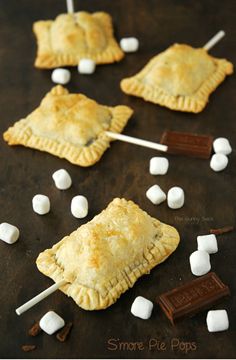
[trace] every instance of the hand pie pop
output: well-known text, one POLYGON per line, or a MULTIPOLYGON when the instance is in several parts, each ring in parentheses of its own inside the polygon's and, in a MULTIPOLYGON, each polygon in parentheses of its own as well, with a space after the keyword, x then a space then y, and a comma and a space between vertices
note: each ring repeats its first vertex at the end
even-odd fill
POLYGON ((66 282, 60 288, 64 293, 73 298, 77 305, 87 310, 97 310, 106 308, 116 302, 120 295, 133 286, 137 279, 143 275, 149 273, 151 269, 168 258, 177 247, 179 242, 179 235, 176 229, 153 218, 131 201, 117 198, 110 203, 106 209, 96 216, 88 223, 83 225, 49 249, 41 253, 36 261, 37 266, 40 271, 51 278, 57 283, 66 282))
POLYGON ((99 104, 93 100, 81 94, 70 94, 63 86, 58 85, 51 90, 42 100, 40 106, 25 118, 17 122, 4 133, 4 139, 11 145, 21 145, 48 152, 61 158, 64 158, 74 164, 82 166, 88 166, 92 165, 98 161, 109 146, 111 140, 105 133, 106 129, 116 132, 122 131, 133 112, 128 106, 122 106, 108 107, 99 104))
POLYGON ((35 66, 39 68, 54 68, 64 66, 77 66, 80 60, 84 58, 93 60, 96 64, 105 64, 119 61, 123 58, 124 54, 120 48, 113 35, 113 31, 112 20, 109 14, 102 12, 91 13, 81 11, 73 14, 60 14, 55 20, 39 21, 35 22, 33 26, 33 30, 36 36, 38 45, 37 56, 35 62, 35 66))
POLYGON ((207 103, 209 96, 227 76, 233 73, 233 65, 228 60, 215 58, 209 55, 205 49, 201 48, 196 49, 188 45, 182 44, 175 44, 163 52, 152 58, 142 70, 132 77, 126 78, 121 81, 121 88, 125 93, 136 96, 141 97, 145 100, 167 107, 173 110, 183 111, 197 113, 203 110, 207 103))

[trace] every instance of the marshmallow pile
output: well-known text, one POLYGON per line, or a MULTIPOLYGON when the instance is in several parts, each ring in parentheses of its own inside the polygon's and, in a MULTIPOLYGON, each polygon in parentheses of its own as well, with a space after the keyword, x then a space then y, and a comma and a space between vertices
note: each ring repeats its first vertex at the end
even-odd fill
POLYGON ((145 320, 149 319, 151 316, 153 308, 153 303, 149 300, 141 296, 138 296, 134 301, 131 307, 131 313, 135 316, 145 320))
POLYGON ((49 335, 51 335, 53 334, 60 329, 65 326, 65 322, 63 318, 60 317, 57 313, 53 311, 49 311, 42 317, 39 323, 40 328, 49 335))
MULTIPOLYGON (((211 270, 210 255, 218 252, 218 246, 216 236, 213 234, 198 236, 197 239, 198 250, 192 253, 189 258, 191 271, 195 276, 201 276, 207 274, 211 270)), ((227 330, 229 327, 229 322, 227 312, 226 310, 212 310, 208 312, 206 320, 207 326, 209 332, 215 332, 227 330)))
POLYGON ((209 272, 211 268, 210 258, 210 254, 214 254, 214 253, 218 252, 218 246, 216 236, 213 234, 209 234, 211 235, 206 235, 198 236, 197 239, 198 250, 192 253, 189 258, 191 271, 195 276, 201 276, 209 272))
MULTIPOLYGON (((76 195, 78 196, 73 197, 71 201, 71 212, 74 217, 79 218, 83 218, 87 216, 88 212, 88 203, 87 198, 81 195, 76 195)), ((52 178, 56 187, 60 190, 66 190, 70 188, 72 184, 72 180, 68 172, 64 169, 59 169, 53 173, 52 178)), ((38 194, 33 197, 32 201, 32 205, 34 212, 40 215, 44 215, 50 212, 50 200, 47 195, 38 194)))
POLYGON ((184 204, 185 198, 184 192, 182 188, 176 186, 169 189, 167 196, 166 195, 164 191, 156 184, 152 186, 146 191, 146 196, 154 205, 158 205, 165 201, 167 198, 167 203, 170 209, 177 209, 181 208, 184 204))
POLYGON ((229 155, 232 151, 232 149, 228 139, 221 137, 216 139, 215 139, 213 143, 213 148, 215 152, 210 161, 210 165, 211 169, 217 172, 224 170, 227 167, 228 163, 228 159, 227 155, 229 155))
MULTIPOLYGON (((56 68, 58 69, 54 69, 51 74, 51 79, 53 83, 64 85, 69 83, 71 79, 71 73, 68 69, 60 68, 56 68)), ((78 72, 81 74, 90 74, 94 73, 96 68, 96 64, 92 59, 88 59, 84 58, 79 61, 78 68, 78 72)))
MULTIPOLYGON (((149 188, 146 192, 146 197, 155 205, 159 205, 167 199, 167 203, 170 209, 177 209, 181 208, 184 204, 185 198, 184 192, 182 188, 176 186, 171 188, 166 195, 164 191, 160 187, 159 185, 155 184, 149 188)), ((169 162, 167 158, 163 157, 151 157, 149 164, 149 171, 151 175, 163 175, 167 174, 169 167, 169 162)))

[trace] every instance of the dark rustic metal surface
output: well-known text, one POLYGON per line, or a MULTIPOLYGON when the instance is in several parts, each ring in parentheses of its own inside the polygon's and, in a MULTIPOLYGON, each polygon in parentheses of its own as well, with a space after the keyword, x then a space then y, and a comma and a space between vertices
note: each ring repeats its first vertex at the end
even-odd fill
MULTIPOLYGON (((232 297, 215 307, 228 309, 230 329, 225 332, 212 334, 207 331, 204 312, 173 327, 156 305, 151 320, 145 321, 134 317, 129 313, 132 302, 137 295, 142 295, 153 301, 160 294, 193 278, 188 261, 189 254, 196 249, 196 235, 208 233, 209 229, 234 224, 236 199, 235 180, 235 149, 231 155, 228 168, 223 173, 215 173, 209 167, 209 161, 181 157, 169 156, 170 168, 166 176, 154 177, 149 174, 148 168, 149 160, 157 152, 123 143, 114 142, 98 164, 88 169, 81 168, 48 154, 21 147, 9 147, 1 138, 0 173, 0 220, 14 224, 20 228, 20 240, 12 247, 0 241, 0 357, 32 358, 119 357, 206 358, 236 358, 236 324, 235 277, 236 233, 232 232, 218 237, 219 252, 211 257, 212 268, 231 289, 232 297), (153 270, 150 275, 143 277, 111 307, 103 311, 87 312, 76 306, 74 302, 58 291, 19 318, 15 313, 15 308, 51 284, 51 280, 40 273, 35 266, 35 260, 39 252, 51 246, 102 210, 116 196, 134 200, 150 214, 177 227, 181 235, 181 243, 176 252, 164 263, 153 270), (28 338, 27 331, 35 321, 50 309, 54 309, 68 321, 73 321, 74 325, 70 336, 66 343, 59 343, 56 338, 42 333, 36 338, 28 338), (186 194, 186 205, 178 211, 170 210, 165 203, 157 207, 151 204, 145 197, 145 190, 156 182, 166 191, 175 184, 183 187, 186 194), (70 212, 70 200, 76 194, 84 194, 89 198, 90 210, 88 218, 81 220, 74 219, 70 212), (67 169, 74 179, 72 188, 64 192, 56 189, 51 180, 52 172, 62 167, 67 169), (31 200, 35 193, 42 193, 50 196, 52 210, 47 216, 39 216, 32 211, 31 200), (133 342, 144 342, 139 350, 114 350, 118 341, 128 343, 130 349, 134 347, 133 342), (30 353, 23 353, 20 347, 24 344, 37 344, 37 349, 30 353), (165 344, 149 350, 148 343, 150 339, 158 339, 165 344), (117 339, 112 344, 108 345, 109 339, 117 339)), ((137 36, 140 40, 140 51, 126 56, 122 62, 112 65, 98 66, 93 76, 80 76, 76 69, 72 69, 72 80, 68 87, 72 91, 80 91, 102 103, 110 105, 126 104, 134 108, 134 115, 125 129, 125 134, 157 141, 165 129, 209 134, 228 137, 234 148, 236 143, 235 123, 236 115, 235 92, 235 76, 228 78, 210 98, 210 102, 205 110, 198 115, 175 112, 124 94, 119 90, 119 82, 123 77, 134 74, 153 56, 175 42, 189 43, 194 46, 201 46, 222 27, 228 35, 210 52, 215 56, 226 57, 236 65, 236 2, 232 0, 221 1, 171 0, 122 0, 118 1, 102 0, 75 1, 76 8, 91 11, 103 10, 109 12, 114 20, 117 39, 126 36, 137 36)), ((33 21, 52 18, 65 10, 65 1, 51 0, 32 1, 28 0, 0 0, 0 77, 1 85, 0 108, 0 127, 1 133, 17 120, 28 114, 37 106, 44 95, 52 86, 51 71, 36 70, 33 66, 35 54, 35 40, 31 30, 33 21)))

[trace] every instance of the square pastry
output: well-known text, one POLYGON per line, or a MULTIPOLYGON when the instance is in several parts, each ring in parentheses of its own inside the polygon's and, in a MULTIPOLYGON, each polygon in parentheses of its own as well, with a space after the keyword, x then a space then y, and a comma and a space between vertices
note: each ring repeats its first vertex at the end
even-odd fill
POLYGON ((196 49, 190 46, 182 44, 175 44, 163 52, 152 58, 142 70, 134 76, 121 80, 121 88, 125 93, 144 98, 146 100, 169 108, 175 110, 198 113, 206 106, 209 96, 224 79, 228 75, 233 74, 233 64, 224 59, 218 59, 209 55, 205 49, 201 48, 196 49))
POLYGON ((39 270, 57 283, 63 280, 67 283, 59 289, 73 299, 78 305, 87 310, 97 310, 106 308, 116 302, 120 295, 133 286, 137 279, 143 275, 148 274, 153 267, 162 262, 177 248, 179 241, 179 235, 176 229, 153 218, 131 201, 116 198, 109 204, 107 208, 89 222, 83 225, 49 249, 39 254, 36 263, 39 270))
POLYGON ((53 68, 63 66, 77 66, 81 58, 88 58, 93 60, 98 64, 112 63, 121 60, 124 55, 113 35, 112 19, 109 14, 102 12, 91 13, 85 12, 78 12, 73 14, 61 14, 54 20, 38 21, 34 23, 33 30, 37 39, 38 48, 35 66, 39 68, 53 68))
POLYGON ((133 111, 127 106, 121 106, 111 107, 100 105, 95 101, 81 94, 71 94, 62 86, 58 85, 51 90, 42 100, 40 106, 25 118, 17 122, 5 132, 3 136, 5 141, 10 145, 22 145, 42 151, 48 152, 61 158, 64 158, 74 164, 82 166, 88 166, 92 165, 98 161, 109 146, 111 140, 105 133, 106 130, 117 132, 121 132, 132 114, 133 111))

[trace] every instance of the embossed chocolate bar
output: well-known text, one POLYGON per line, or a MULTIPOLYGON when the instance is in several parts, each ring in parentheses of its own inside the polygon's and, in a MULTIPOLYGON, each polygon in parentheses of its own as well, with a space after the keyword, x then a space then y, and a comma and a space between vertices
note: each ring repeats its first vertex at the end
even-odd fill
POLYGON ((182 318, 186 316, 190 316, 194 315, 200 311, 206 309, 213 304, 224 297, 231 294, 230 293, 229 287, 222 283, 222 282, 214 272, 211 272, 203 276, 174 289, 159 296, 157 300, 160 306, 166 315, 172 323, 177 320, 182 318))
POLYGON ((203 158, 207 159, 210 158, 212 152, 213 138, 212 136, 204 135, 200 135, 189 133, 178 132, 172 131, 165 131, 162 135, 160 143, 168 146, 168 153, 185 155, 187 156, 199 158, 203 158))

